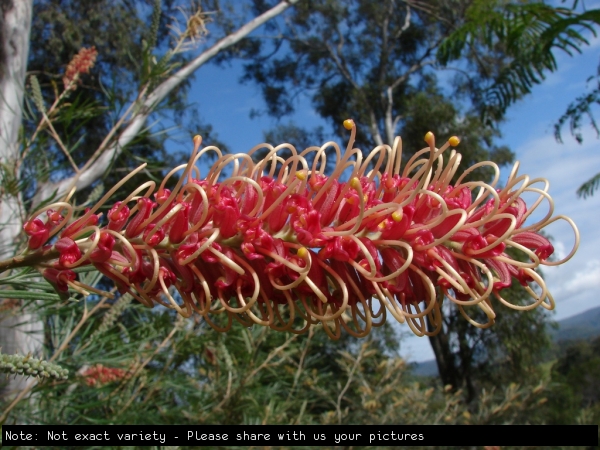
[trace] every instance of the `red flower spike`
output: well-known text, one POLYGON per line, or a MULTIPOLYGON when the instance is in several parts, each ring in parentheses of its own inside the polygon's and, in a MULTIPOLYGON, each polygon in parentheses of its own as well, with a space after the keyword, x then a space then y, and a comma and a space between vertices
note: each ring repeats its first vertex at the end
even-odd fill
MULTIPOLYGON (((186 314, 196 310, 212 327, 225 332, 236 319, 245 324, 254 322, 280 330, 304 333, 315 323, 322 323, 330 336, 338 338, 342 330, 361 338, 391 315, 401 321, 409 319, 413 330, 420 335, 436 333, 444 314, 439 299, 445 295, 449 302, 485 303, 486 312, 496 305, 489 301, 490 292, 499 296, 515 280, 524 285, 535 280, 546 293, 545 283, 534 274, 536 267, 521 269, 523 263, 511 260, 509 248, 528 249, 535 266, 544 264, 554 250, 540 230, 556 217, 536 225, 536 231, 523 231, 527 205, 514 194, 517 187, 525 192, 529 185, 513 171, 501 191, 492 184, 452 184, 456 168, 438 167, 447 148, 460 142, 454 136, 438 150, 433 134, 427 133, 427 147, 402 170, 398 164, 402 159, 398 144, 386 149, 389 162, 373 171, 373 157, 356 158, 354 121, 344 124, 352 131, 347 153, 338 157, 332 174, 326 176, 321 157, 310 163, 303 157, 311 152, 294 152, 293 160, 281 161, 281 156, 272 154, 269 160, 256 163, 239 155, 226 155, 217 160, 203 181, 189 178, 198 170, 187 165, 180 184, 166 178, 160 185, 178 186, 175 192, 161 187, 154 195, 155 202, 136 193, 126 198, 138 200, 133 215, 128 206, 119 202, 107 211, 108 225, 82 238, 81 229, 98 223, 98 215, 80 218, 66 227, 53 247, 44 247, 51 235, 74 211, 63 203, 50 206, 34 215, 23 227, 29 239, 29 252, 43 254, 43 273, 63 293, 71 286, 84 293, 72 270, 64 270, 65 266, 91 264, 115 283, 121 293, 130 292, 146 305, 160 304, 186 314), (234 167, 235 180, 218 184, 226 165, 234 167), (226 314, 225 327, 221 329, 212 318, 216 314, 226 314), (47 210, 48 223, 38 219, 47 210), (342 179, 349 168, 352 179, 342 179)), ((189 163, 193 165, 202 139, 195 138, 195 148, 189 163)), ((540 303, 551 309, 553 301, 549 294, 540 303)), ((575 247, 580 241, 575 228, 575 247)), ((511 306, 506 297, 501 304, 511 306)))
POLYGON ((89 73, 90 69, 94 66, 97 55, 97 49, 93 46, 90 48, 81 48, 77 55, 75 55, 68 65, 63 78, 64 87, 68 90, 75 90, 77 86, 77 82, 81 82, 80 77, 81 75, 89 73))
POLYGON ((97 364, 85 370, 82 374, 87 385, 92 387, 96 386, 100 387, 108 383, 120 381, 129 376, 129 373, 122 369, 105 367, 101 364, 97 364))

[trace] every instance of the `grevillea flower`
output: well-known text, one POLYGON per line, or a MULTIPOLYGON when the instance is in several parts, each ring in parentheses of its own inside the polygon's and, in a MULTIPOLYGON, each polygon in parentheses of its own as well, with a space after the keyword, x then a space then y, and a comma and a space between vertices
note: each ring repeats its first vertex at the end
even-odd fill
POLYGON ((64 85, 66 90, 75 90, 77 87, 77 83, 81 81, 80 78, 81 75, 89 73, 90 69, 94 66, 97 56, 97 51, 95 47, 89 48, 81 48, 77 55, 74 56, 67 66, 63 80, 64 85))
POLYGON ((101 364, 97 364, 88 368, 82 373, 85 383, 89 386, 95 386, 99 387, 108 383, 120 381, 129 376, 129 372, 123 369, 107 367, 101 364))
POLYGON ((425 136, 428 146, 413 155, 402 170, 402 140, 376 147, 366 158, 353 145, 357 129, 350 119, 343 123, 352 133, 344 154, 333 141, 298 153, 290 144, 257 146, 247 154, 223 154, 213 146, 200 150, 201 138, 196 136, 194 150, 188 163, 171 170, 159 186, 149 180, 108 210, 103 226, 97 211, 116 190, 145 166, 136 169, 77 220, 69 224, 74 210, 66 201, 39 210, 23 227, 30 237, 29 250, 42 256, 37 267, 60 290, 71 288, 84 293, 94 290, 78 282, 73 268, 90 264, 114 281, 121 293, 129 293, 149 308, 159 303, 187 317, 197 313, 216 330, 228 331, 234 319, 246 326, 257 324, 278 330, 304 334, 311 325, 321 323, 331 338, 339 338, 343 329, 357 337, 368 335, 372 327, 382 325, 389 314, 419 335, 433 335, 441 330, 441 301, 448 298, 474 326, 489 327, 497 317, 490 300, 493 296, 506 306, 525 311, 540 306, 552 309, 555 303, 537 269, 541 265, 559 265, 572 257, 580 241, 577 229, 569 217, 552 216, 554 207, 546 181, 517 175, 518 162, 512 170, 504 187, 496 188, 500 171, 494 162, 481 162, 468 169, 452 183, 462 156, 449 148, 457 146, 460 139, 452 137, 438 149, 432 132, 425 136), (560 261, 549 261, 553 247, 540 230, 560 218, 572 225, 575 235, 574 249, 560 261), (515 281, 521 283, 534 300, 528 305, 513 305, 501 293, 515 281), (493 182, 464 181, 467 173, 483 165, 495 169, 493 182), (216 152, 218 158, 204 178, 196 163, 208 151, 216 152), (525 226, 527 217, 546 199, 550 210, 540 221, 525 226), (326 150, 332 148, 338 157, 332 175, 325 175, 326 150), (269 154, 256 163, 251 155, 265 146, 269 154), (183 172, 172 191, 164 187, 177 172, 183 172), (521 196, 526 192, 538 195, 529 208, 521 196), (473 320, 472 308, 485 312, 483 323, 473 320), (227 166, 233 167, 231 176, 223 180, 220 176, 227 166), (225 315, 225 321, 214 321, 217 315, 225 315), (341 174, 349 172, 348 181, 342 181, 341 174), (281 156, 284 150, 292 154, 287 159, 281 156), (525 257, 516 259, 510 256, 516 252, 525 257))

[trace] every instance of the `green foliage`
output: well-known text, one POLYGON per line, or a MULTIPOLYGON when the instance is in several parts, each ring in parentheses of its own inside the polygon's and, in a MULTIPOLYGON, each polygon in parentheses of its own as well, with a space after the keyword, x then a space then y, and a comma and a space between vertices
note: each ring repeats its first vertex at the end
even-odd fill
MULTIPOLYGON (((182 319, 163 307, 147 309, 127 296, 112 300, 106 297, 90 296, 85 299, 75 294, 71 300, 50 299, 13 305, 42 317, 45 324, 45 354, 72 374, 68 379, 35 384, 34 390, 24 390, 24 400, 29 394, 34 401, 19 401, 13 409, 6 403, 0 407, 5 413, 0 422, 11 423, 18 417, 20 422, 46 424, 329 424, 477 424, 544 423, 539 407, 545 402, 545 385, 534 372, 522 372, 518 379, 527 380, 520 386, 514 383, 515 376, 507 378, 486 374, 489 378, 469 404, 461 390, 441 385, 438 381, 413 377, 404 361, 395 354, 399 338, 391 326, 376 328, 367 340, 357 340, 346 335, 339 341, 331 341, 319 325, 312 328, 306 336, 277 332, 258 326, 248 328, 235 324, 228 333, 217 333, 199 318, 182 319)), ((16 288, 30 285, 40 291, 51 292, 48 283, 31 283, 29 271, 23 271, 3 283, 16 288)), ((523 340, 516 331, 526 327, 524 320, 511 325, 515 343, 512 348, 516 353, 523 340)), ((94 285, 101 279, 96 272, 83 270, 79 273, 83 283, 94 285)), ((495 358, 496 370, 500 373, 502 361, 495 358)))
POLYGON ((597 137, 600 137, 600 131, 594 117, 591 107, 595 104, 600 104, 600 65, 596 77, 589 77, 587 81, 589 82, 596 78, 596 86, 588 93, 575 99, 568 107, 564 114, 560 117, 554 128, 555 137, 557 141, 562 142, 561 131, 564 125, 568 120, 571 134, 574 136, 578 143, 583 143, 583 137, 581 131, 581 122, 583 118, 587 116, 592 127, 596 131, 597 137))
POLYGON ((595 191, 600 185, 600 173, 598 173, 579 187, 577 191, 577 195, 581 197, 586 198, 593 195, 595 191))
POLYGON ((317 424, 338 423, 361 424, 427 424, 534 423, 539 419, 535 413, 536 404, 542 400, 543 387, 512 385, 483 392, 476 407, 466 405, 461 393, 412 377, 405 362, 390 350, 397 338, 389 327, 376 331, 370 339, 359 341, 349 338, 333 343, 318 326, 301 336, 276 332, 264 327, 247 328, 237 325, 227 334, 216 333, 200 321, 175 319, 173 313, 163 308, 149 310, 137 304, 122 308, 123 300, 110 303, 104 298, 90 301, 46 304, 38 311, 46 317, 46 349, 73 374, 69 379, 38 384, 33 391, 34 402, 21 401, 9 415, 6 423, 12 423, 15 417, 28 423, 53 424, 317 424))
POLYGON ((558 358, 554 363, 551 370, 553 385, 544 413, 549 423, 560 424, 576 424, 587 423, 596 424, 600 422, 600 336, 590 341, 570 341, 559 347, 558 358))
MULTIPOLYGON (((584 117, 588 118, 590 126, 596 131, 597 137, 600 137, 600 130, 595 119, 592 106, 600 104, 600 65, 596 76, 588 78, 588 83, 595 78, 596 85, 591 91, 584 95, 578 97, 570 104, 565 112, 559 119, 554 127, 554 133, 557 141, 562 142, 561 131, 564 124, 568 121, 571 134, 580 144, 583 142, 582 127, 582 121, 584 117)), ((600 185, 600 172, 581 185, 577 191, 577 196, 585 198, 593 195, 600 185)))
MULTIPOLYGON (((442 43, 437 54, 438 61, 443 65, 472 53, 501 52, 509 59, 491 78, 491 84, 485 87, 479 99, 478 106, 486 123, 492 124, 503 116, 509 106, 526 94, 530 93, 533 86, 542 82, 546 73, 556 71, 557 65, 553 51, 558 48, 570 55, 581 52, 581 47, 590 44, 583 31, 596 35, 596 26, 600 25, 600 10, 591 10, 578 13, 573 9, 551 6, 538 1, 519 2, 476 0, 467 9, 465 22, 457 27, 442 43)), ((478 59, 471 59, 480 74, 485 72, 478 59)))
MULTIPOLYGON (((456 309, 447 308, 442 331, 437 335, 430 338, 440 371, 442 382, 457 388, 463 388, 468 401, 477 402, 478 393, 496 386, 505 386, 515 380, 523 379, 538 380, 543 379, 541 370, 539 366, 547 352, 550 343, 546 328, 548 317, 540 308, 526 313, 507 308, 494 299, 491 305, 497 314, 494 326, 486 329, 479 329, 466 322, 456 309)), ((513 291, 505 294, 505 298, 509 298, 512 303, 524 305, 529 302, 517 288, 509 288, 513 291)), ((465 308, 465 312, 475 321, 484 323, 488 320, 483 313, 473 308, 465 308)))

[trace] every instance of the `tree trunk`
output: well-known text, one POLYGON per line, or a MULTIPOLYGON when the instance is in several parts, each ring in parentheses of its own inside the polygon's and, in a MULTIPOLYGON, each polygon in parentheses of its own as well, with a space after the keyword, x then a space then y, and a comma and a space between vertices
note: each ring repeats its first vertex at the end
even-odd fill
POLYGON ((451 385, 455 389, 459 389, 461 383, 456 365, 455 356, 450 348, 448 335, 442 326, 442 330, 436 336, 429 336, 429 340, 434 353, 440 377, 444 385, 451 385))
MULTIPOLYGON (((469 403, 476 398, 477 392, 473 376, 473 349, 469 346, 465 331, 465 327, 470 325, 466 322, 460 322, 457 324, 455 320, 453 329, 457 336, 458 344, 458 350, 455 354, 450 345, 450 335, 444 325, 436 336, 429 336, 430 343, 434 353, 440 377, 444 385, 451 385, 454 391, 464 388, 466 391, 465 400, 469 403)), ((428 319, 428 326, 430 330, 433 329, 428 319)))
MULTIPOLYGON (((19 155, 19 132, 21 125, 24 90, 32 12, 33 0, 0 0, 1 15, 0 20, 0 203, 0 258, 4 259, 11 256, 15 253, 22 222, 21 200, 17 188, 7 189, 11 184, 15 186, 19 179, 19 175, 16 171, 16 162, 19 155)), ((0 345, 4 354, 24 353, 31 353, 39 356, 42 337, 41 332, 43 325, 33 314, 23 314, 18 306, 4 310, 0 319, 0 345)), ((2 396, 17 392, 25 386, 26 380, 23 376, 10 380, 1 392, 2 396)))

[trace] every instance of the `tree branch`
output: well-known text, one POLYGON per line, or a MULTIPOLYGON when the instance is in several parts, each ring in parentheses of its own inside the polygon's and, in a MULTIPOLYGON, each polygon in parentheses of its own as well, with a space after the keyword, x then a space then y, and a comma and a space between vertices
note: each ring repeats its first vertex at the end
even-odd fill
POLYGON ((56 183, 46 183, 40 186, 33 200, 34 207, 52 196, 59 198, 70 191, 73 186, 79 189, 86 188, 100 178, 110 165, 120 154, 123 148, 131 142, 140 132, 149 116, 159 103, 197 69, 225 49, 237 43, 254 30, 269 20, 275 17, 300 0, 283 0, 274 7, 250 21, 233 33, 227 36, 205 51, 159 85, 146 98, 137 112, 115 142, 106 149, 90 167, 76 175, 56 183))

